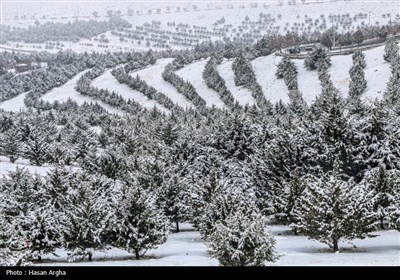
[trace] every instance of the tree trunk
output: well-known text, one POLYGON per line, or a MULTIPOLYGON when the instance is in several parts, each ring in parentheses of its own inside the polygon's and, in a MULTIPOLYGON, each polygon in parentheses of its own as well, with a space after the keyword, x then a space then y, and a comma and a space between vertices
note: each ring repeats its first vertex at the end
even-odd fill
POLYGON ((88 260, 91 261, 92 261, 92 253, 90 252, 88 252, 88 260))
POLYGON ((298 235, 298 231, 296 227, 292 229, 294 230, 293 231, 294 235, 298 236, 296 235, 298 235))
POLYGON ((136 260, 139 260, 140 258, 139 250, 135 249, 135 256, 136 260))
POLYGON ((339 251, 338 244, 338 240, 333 240, 333 248, 334 252, 338 252, 339 251))
POLYGON ((384 217, 381 217, 380 220, 380 227, 383 231, 385 229, 384 224, 384 217))
POLYGON ((41 255, 38 255, 37 261, 40 262, 42 261, 42 259, 41 255))
POLYGON ((176 232, 179 232, 179 223, 176 219, 175 224, 176 222, 176 232))

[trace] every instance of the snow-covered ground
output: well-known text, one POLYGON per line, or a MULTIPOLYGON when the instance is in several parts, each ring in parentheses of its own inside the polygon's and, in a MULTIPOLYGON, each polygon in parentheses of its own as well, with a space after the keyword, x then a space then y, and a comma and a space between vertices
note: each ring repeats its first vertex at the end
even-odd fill
POLYGON ((26 109, 26 107, 24 103, 24 99, 26 95, 26 93, 22 93, 13 98, 8 100, 1 103, 0 104, 0 109, 4 109, 5 111, 18 112, 21 110, 26 109))
POLYGON ((110 113, 123 114, 123 111, 120 110, 102 102, 99 100, 95 100, 87 96, 81 94, 75 90, 75 86, 80 77, 90 69, 87 69, 74 76, 73 78, 63 85, 59 87, 53 89, 41 97, 45 101, 53 102, 55 101, 64 102, 71 99, 81 105, 85 102, 90 103, 97 103, 110 113))
POLYGON ((310 104, 314 102, 317 95, 318 96, 321 92, 321 86, 320 82, 318 78, 317 71, 307 71, 305 67, 304 66, 304 60, 300 59, 296 59, 292 61, 295 63, 298 71, 298 84, 299 90, 302 94, 303 98, 304 99, 306 103, 310 104))
POLYGON ((252 96, 250 91, 242 86, 236 86, 234 80, 234 73, 232 69, 232 66, 233 60, 227 60, 225 59, 221 64, 217 66, 217 68, 218 72, 225 81, 226 87, 227 85, 228 90, 230 90, 235 100, 239 102, 239 104, 244 105, 248 104, 251 105, 256 104, 255 100, 252 96))
POLYGON ((193 108, 194 106, 185 96, 178 92, 176 88, 172 85, 164 80, 162 76, 162 72, 163 72, 166 65, 172 62, 173 58, 166 58, 164 59, 158 59, 156 63, 153 65, 131 74, 134 78, 137 74, 138 75, 151 86, 168 96, 173 102, 178 104, 184 108, 193 108))
POLYGON ((347 97, 348 95, 350 79, 349 71, 353 64, 352 57, 351 55, 346 55, 344 56, 332 56, 331 59, 332 64, 330 68, 329 69, 329 74, 330 72, 332 82, 336 88, 340 91, 343 97, 347 97))
POLYGON ((43 176, 54 167, 45 165, 46 166, 34 166, 30 165, 28 160, 22 159, 17 160, 15 163, 11 163, 8 158, 4 157, 5 156, 0 156, 0 177, 7 174, 8 172, 12 172, 16 171, 17 168, 25 168, 31 172, 31 173, 35 173, 39 174, 43 176))
MULTIPOLYGON (((309 240, 304 236, 294 236, 287 226, 273 226, 268 227, 275 236, 277 242, 276 246, 276 250, 280 258, 274 263, 269 263, 266 265, 279 266, 400 266, 400 232, 392 230, 375 232, 380 236, 373 238, 367 238, 363 240, 357 240, 353 241, 353 245, 346 243, 340 243, 341 253, 332 253, 327 245, 314 241, 309 240)), ((63 249, 56 252, 60 256, 56 257, 51 255, 45 256, 46 262, 39 265, 49 265, 100 266, 214 266, 218 265, 218 260, 208 257, 207 248, 201 239, 199 233, 193 230, 191 226, 183 223, 181 232, 172 234, 168 237, 167 242, 155 249, 148 252, 143 260, 135 261, 133 255, 121 250, 114 248, 105 252, 95 252, 92 262, 82 262, 70 263, 66 262, 66 253, 63 249)))
POLYGON ((276 248, 278 253, 282 255, 279 260, 271 265, 286 266, 400 266, 400 233, 394 230, 386 231, 379 231, 375 233, 380 236, 373 238, 367 238, 363 240, 355 240, 352 242, 356 247, 347 243, 340 243, 339 246, 340 253, 332 253, 327 245, 314 241, 310 240, 303 236, 295 236, 290 233, 290 229, 285 226, 272 226, 271 230, 275 235, 277 242, 276 248))
POLYGON ((206 85, 202 76, 203 71, 208 59, 204 59, 199 61, 198 61, 185 66, 185 67, 176 71, 176 74, 183 78, 183 79, 188 81, 192 83, 200 97, 204 99, 208 107, 212 107, 214 104, 218 108, 223 108, 224 104, 217 92, 210 88, 206 85))
POLYGON ((381 99, 386 89, 391 75, 390 64, 384 61, 383 55, 384 53, 384 48, 383 46, 365 52, 366 60, 367 65, 365 71, 365 76, 367 83, 367 87, 366 91, 362 94, 362 99, 372 101, 376 98, 381 99))
POLYGON ((278 63, 280 62, 282 58, 273 54, 265 57, 261 57, 256 59, 252 61, 252 63, 256 76, 258 82, 262 88, 263 91, 266 98, 273 103, 275 103, 281 100, 285 103, 289 103, 288 89, 283 80, 284 79, 277 79, 275 75, 278 63))
POLYGON ((178 21, 184 23, 198 24, 210 26, 223 15, 228 23, 239 24, 247 14, 253 20, 258 17, 260 12, 268 13, 275 17, 280 14, 285 16, 278 20, 282 25, 298 21, 297 14, 303 19, 305 14, 312 18, 318 18, 322 12, 328 11, 332 14, 350 14, 371 12, 365 21, 373 23, 377 21, 384 23, 394 19, 394 15, 398 12, 398 0, 386 0, 382 1, 370 0, 337 1, 325 0, 321 1, 307 0, 305 5, 298 0, 296 5, 289 5, 285 0, 283 6, 278 6, 278 0, 259 2, 258 8, 249 4, 256 2, 251 0, 235 1, 171 1, 161 0, 155 1, 151 0, 131 1, 120 1, 116 0, 104 1, 89 0, 85 1, 79 1, 25 0, 21 6, 22 1, 5 1, 2 5, 2 19, 4 24, 20 26, 34 25, 35 18, 42 22, 46 20, 57 22, 68 22, 76 18, 83 19, 94 18, 93 12, 98 11, 98 19, 105 19, 108 10, 117 11, 133 24, 141 24, 153 20, 178 21), (127 16, 128 9, 132 9, 135 14, 131 16, 127 16), (392 18, 381 16, 385 13, 392 13, 392 18), (159 14, 156 9, 160 9, 159 14))
POLYGON ((154 100, 150 99, 140 92, 132 89, 127 86, 127 85, 119 83, 111 73, 112 69, 110 69, 105 71, 102 75, 97 78, 92 82, 92 86, 100 88, 109 90, 110 92, 114 92, 119 95, 126 100, 130 99, 136 101, 141 105, 146 108, 151 109, 155 106, 162 112, 168 112, 170 111, 154 100))
MULTIPOLYGON (((10 172, 15 172, 17 168, 26 168, 29 172, 43 176, 47 175, 48 172, 55 168, 55 166, 47 164, 45 164, 42 166, 37 166, 31 165, 27 159, 18 159, 15 163, 11 163, 8 158, 4 156, 0 156, 0 179, 3 175, 7 175, 10 172)), ((80 168, 78 167, 70 166, 66 166, 66 168, 70 168, 73 170, 77 170, 80 168)), ((95 130, 97 128, 93 127, 91 127, 95 130)))

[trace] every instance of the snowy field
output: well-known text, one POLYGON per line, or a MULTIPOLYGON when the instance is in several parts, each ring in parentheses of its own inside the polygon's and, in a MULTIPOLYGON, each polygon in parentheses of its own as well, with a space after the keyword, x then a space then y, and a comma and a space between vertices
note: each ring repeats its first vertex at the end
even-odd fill
MULTIPOLYGON (((336 1, 326 0, 317 2, 312 0, 307 0, 303 5, 300 0, 294 5, 288 5, 287 1, 283 1, 284 5, 280 6, 278 0, 262 1, 199 1, 195 2, 183 1, 111 1, 59 1, 43 0, 39 1, 30 0, 26 1, 12 1, 2 2, 1 23, 10 26, 25 27, 48 22, 62 22, 66 23, 76 20, 108 20, 110 13, 121 16, 132 24, 132 30, 155 21, 160 21, 160 30, 174 32, 176 28, 166 25, 171 22, 204 27, 211 33, 215 27, 222 28, 223 24, 213 25, 223 17, 225 25, 232 26, 226 37, 234 37, 238 29, 243 29, 243 22, 259 22, 261 12, 273 19, 274 30, 282 34, 295 30, 312 19, 312 29, 318 29, 322 21, 321 15, 347 15, 352 19, 345 31, 354 30, 360 25, 386 24, 390 21, 400 21, 399 9, 397 0, 385 0, 381 1, 371 0, 336 1), (360 13, 368 16, 354 20, 360 13)), ((109 31, 104 33, 109 41, 107 48, 103 48, 91 39, 83 39, 78 42, 60 42, 64 44, 63 49, 71 49, 78 52, 94 50, 102 52, 109 51, 143 50, 148 49, 145 45, 131 39, 121 42, 119 36, 111 35, 109 31), (87 46, 88 42, 94 46, 87 46)), ((41 46, 40 51, 44 49, 45 44, 27 44, 11 42, 1 47, 30 51, 37 51, 37 46, 41 46)), ((325 25, 328 28, 334 24, 327 17, 325 25)), ((265 34, 268 30, 262 27, 259 34, 265 34)), ((222 38, 214 34, 210 35, 213 40, 222 38)), ((172 47, 178 49, 185 48, 174 44, 172 47)), ((339 24, 337 30, 341 32, 343 27, 339 24)), ((55 48, 46 51, 56 52, 59 50, 55 48)))
MULTIPOLYGON (((277 241, 276 249, 281 258, 274 263, 267 263, 267 265, 276 266, 386 266, 400 266, 400 233, 397 231, 384 231, 376 232, 379 236, 375 238, 368 238, 364 240, 357 240, 353 241, 353 245, 344 243, 339 244, 342 248, 341 253, 332 253, 327 246, 318 242, 309 240, 303 236, 296 236, 292 235, 289 228, 285 226, 271 226, 270 230, 274 234, 277 241)), ((208 257, 206 245, 202 241, 198 232, 194 231, 192 227, 187 224, 182 224, 182 232, 170 234, 166 243, 160 246, 156 249, 148 252, 143 260, 134 260, 134 256, 124 251, 116 249, 112 249, 106 252, 95 252, 92 262, 84 262, 70 263, 66 262, 66 252, 61 249, 56 252, 60 257, 55 257, 50 255, 46 256, 47 260, 39 265, 64 266, 144 266, 214 266, 218 265, 218 260, 208 257)))

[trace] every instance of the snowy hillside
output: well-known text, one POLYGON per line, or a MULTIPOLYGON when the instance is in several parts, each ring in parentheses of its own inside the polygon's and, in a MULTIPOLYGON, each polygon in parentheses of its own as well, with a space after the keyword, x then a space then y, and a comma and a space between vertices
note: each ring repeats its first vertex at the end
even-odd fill
POLYGON ((0 109, 1 109, 12 112, 17 112, 26 108, 25 103, 24 105, 24 100, 26 93, 23 93, 9 100, 0 103, 0 109))
POLYGON ((138 75, 142 79, 159 91, 167 95, 171 100, 179 105, 184 108, 193 108, 193 105, 187 98, 177 91, 177 89, 167 82, 162 78, 162 73, 166 65, 173 61, 171 57, 166 59, 158 59, 156 63, 153 66, 147 67, 139 71, 132 73, 132 77, 138 75))
POLYGON ((202 73, 207 62, 207 60, 202 60, 188 65, 181 69, 175 72, 184 79, 192 83, 201 98, 202 97, 206 102, 208 107, 212 107, 214 104, 218 108, 223 108, 224 104, 219 96, 217 92, 209 88, 205 83, 202 76, 202 73))
POLYGON ((81 95, 80 93, 75 90, 75 86, 80 77, 84 74, 90 70, 85 70, 74 77, 65 84, 60 87, 55 88, 50 91, 41 97, 45 101, 52 102, 56 101, 60 102, 64 102, 71 99, 81 105, 85 102, 90 103, 94 103, 96 102, 110 113, 122 114, 122 111, 112 107, 109 105, 102 102, 98 100, 95 100, 89 97, 81 95))
POLYGON ((111 73, 112 69, 110 69, 105 71, 102 75, 95 79, 92 83, 93 86, 100 88, 106 89, 117 94, 122 96, 126 100, 132 99, 137 102, 141 105, 146 108, 151 109, 155 106, 160 110, 164 112, 169 112, 166 108, 159 104, 155 101, 148 98, 140 92, 137 91, 130 88, 126 85, 119 83, 111 73))
POLYGON ((359 26, 370 26, 392 22, 400 22, 400 15, 397 0, 375 1, 328 1, 318 2, 306 0, 304 4, 299 1, 293 6, 285 2, 280 6, 278 1, 257 2, 247 1, 240 3, 234 1, 220 2, 215 3, 210 1, 192 3, 184 1, 178 1, 170 3, 163 1, 141 1, 137 3, 110 1, 98 3, 91 1, 67 3, 50 1, 26 3, 23 7, 17 3, 9 2, 3 3, 2 23, 11 26, 25 27, 39 25, 48 22, 61 22, 66 23, 76 20, 108 20, 111 16, 118 15, 130 22, 132 27, 113 35, 110 30, 100 35, 107 39, 105 44, 96 37, 82 39, 78 42, 62 41, 55 47, 50 47, 46 44, 27 44, 20 42, 9 42, 0 46, 17 50, 25 50, 38 51, 45 49, 51 52, 69 49, 80 52, 94 50, 103 52, 108 51, 145 50, 150 48, 157 49, 165 49, 167 45, 175 49, 183 49, 187 47, 193 47, 199 42, 205 40, 220 40, 224 37, 232 39, 245 37, 252 34, 256 39, 258 35, 277 32, 284 34, 288 32, 309 31, 321 32, 333 26, 340 32, 354 31, 359 26), (325 17, 326 10, 330 12, 325 17))
MULTIPOLYGON (((43 266, 227 266, 400 266, 400 13, 398 0, 323 0, 221 1, 96 1, 78 1, 27 0, 21 2, 1 1, 0 9, 0 266, 29 266, 30 275, 43 266)), ((6 273, 20 273, 11 269, 6 273)))
POLYGON ((261 86, 265 95, 266 99, 273 103, 275 103, 281 100, 286 103, 289 103, 288 91, 287 87, 282 79, 277 79, 275 75, 276 71, 276 66, 280 62, 281 58, 273 54, 266 57, 262 57, 255 59, 252 63, 256 76, 258 82, 261 86))
POLYGON ((233 96, 235 100, 239 102, 239 104, 244 105, 248 104, 249 105, 253 105, 256 103, 253 97, 252 96, 250 91, 242 86, 236 86, 234 80, 234 73, 232 69, 232 64, 233 60, 224 60, 217 68, 219 73, 221 76, 225 81, 227 88, 229 89, 233 96))

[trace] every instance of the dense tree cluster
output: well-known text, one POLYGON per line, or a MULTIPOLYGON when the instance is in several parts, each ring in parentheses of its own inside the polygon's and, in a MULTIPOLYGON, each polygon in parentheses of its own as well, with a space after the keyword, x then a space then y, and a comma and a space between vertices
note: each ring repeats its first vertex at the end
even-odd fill
POLYGON ((330 58, 327 52, 324 48, 320 47, 318 47, 310 53, 306 58, 304 61, 304 65, 307 70, 317 70, 319 64, 323 63, 330 67, 331 63, 330 58))
POLYGON ((288 57, 284 57, 278 65, 277 68, 276 74, 275 74, 278 79, 282 79, 283 78, 289 90, 297 90, 298 88, 297 75, 297 69, 294 63, 288 57))
MULTIPOLYGON (((400 74, 398 58, 391 60, 392 75, 383 101, 370 104, 361 103, 355 111, 352 98, 344 99, 332 83, 328 70, 329 58, 317 49, 308 60, 317 69, 322 91, 309 108, 295 85, 296 69, 291 61, 283 58, 276 75, 288 81, 289 103, 277 102, 274 107, 266 100, 257 82, 249 60, 243 51, 235 58, 233 68, 238 85, 246 86, 252 91, 258 106, 231 106, 227 109, 208 108, 193 86, 174 72, 205 56, 215 56, 207 62, 203 75, 206 82, 229 101, 229 96, 216 68, 219 59, 233 54, 229 48, 204 45, 201 52, 180 51, 170 55, 175 59, 164 69, 163 77, 195 104, 197 109, 178 110, 170 101, 139 78, 128 73, 151 64, 168 53, 130 53, 84 54, 58 53, 59 59, 53 58, 48 68, 59 67, 75 73, 88 69, 77 82, 76 91, 122 110, 127 114, 109 114, 97 104, 78 105, 72 101, 35 106, 19 113, 0 112, 0 156, 14 163, 27 163, 49 169, 47 174, 32 174, 25 169, 18 169, 0 178, 0 263, 21 265, 61 248, 67 249, 71 261, 84 258, 92 259, 93 251, 115 247, 130 252, 139 259, 147 250, 165 242, 169 229, 179 231, 179 223, 192 222, 210 249, 210 254, 219 260, 221 265, 248 266, 261 265, 276 259, 275 240, 266 228, 267 221, 289 225, 295 234, 302 234, 326 244, 338 252, 338 242, 367 237, 376 229, 400 229, 400 156, 399 85, 400 74), (133 100, 125 100, 117 93, 92 86, 92 81, 108 68, 115 68, 113 73, 117 79, 172 109, 167 113, 145 109, 133 100), (122 64, 130 66, 123 68, 114 67, 122 64)), ((361 52, 353 55, 354 67, 365 68, 365 61, 361 52)), ((44 92, 29 82, 29 90, 38 93, 27 100, 34 100, 44 92)), ((46 70, 43 75, 58 81, 58 75, 46 70)), ((351 82, 357 83, 358 76, 354 75, 351 82)), ((48 88, 59 84, 53 81, 48 88)), ((254 56, 252 48, 247 55, 254 56)))
POLYGON ((217 58, 213 57, 211 57, 207 63, 205 67, 202 75, 204 80, 208 87, 213 89, 217 92, 218 92, 221 98, 221 99, 225 104, 227 106, 231 108, 234 106, 238 106, 235 102, 232 94, 226 86, 225 81, 218 72, 217 67, 218 63, 217 58))
POLYGON ((365 56, 361 51, 357 51, 352 57, 353 61, 353 65, 350 69, 349 74, 350 72, 350 78, 351 80, 349 86, 349 96, 353 98, 357 98, 360 97, 367 87, 367 82, 365 78, 364 68, 366 67, 365 56))
POLYGON ((258 83, 252 66, 244 52, 241 52, 238 57, 236 57, 232 64, 232 69, 235 76, 234 81, 237 86, 243 86, 247 88, 251 91, 252 95, 256 101, 258 107, 271 113, 272 108, 272 104, 267 100, 263 92, 261 87, 258 83))
POLYGON ((0 42, 4 44, 11 41, 30 43, 43 43, 47 41, 78 41, 82 38, 91 38, 107 31, 119 28, 130 28, 131 24, 125 20, 119 17, 113 17, 106 21, 101 21, 91 20, 87 21, 81 20, 77 20, 67 23, 60 23, 48 22, 34 26, 30 26, 27 28, 12 28, 9 26, 0 25, 1 35, 0 42))

